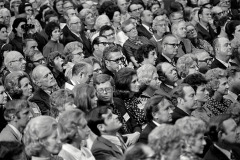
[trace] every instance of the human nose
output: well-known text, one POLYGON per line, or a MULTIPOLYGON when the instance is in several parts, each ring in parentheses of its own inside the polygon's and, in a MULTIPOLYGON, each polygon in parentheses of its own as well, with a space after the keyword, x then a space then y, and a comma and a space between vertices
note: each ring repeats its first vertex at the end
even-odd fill
POLYGON ((205 147, 206 143, 206 141, 207 140, 203 139, 202 143, 205 147))
POLYGON ((33 115, 30 111, 29 114, 29 119, 33 118, 33 115))
POLYGON ((170 114, 174 112, 173 111, 170 107, 169 109, 169 112, 170 114))
POLYGON ((227 90, 229 88, 229 84, 227 82, 226 86, 227 90))

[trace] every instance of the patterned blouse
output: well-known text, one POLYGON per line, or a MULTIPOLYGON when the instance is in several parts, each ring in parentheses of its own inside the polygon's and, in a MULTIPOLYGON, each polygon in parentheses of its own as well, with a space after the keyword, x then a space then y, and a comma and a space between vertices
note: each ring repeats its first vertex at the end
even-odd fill
POLYGON ((144 109, 145 103, 142 102, 139 98, 133 97, 134 98, 126 99, 124 101, 125 105, 129 113, 130 112, 133 116, 133 117, 139 125, 143 126, 146 122, 145 111, 144 109))
POLYGON ((183 152, 180 157, 180 160, 201 160, 203 159, 194 154, 189 152, 183 152))

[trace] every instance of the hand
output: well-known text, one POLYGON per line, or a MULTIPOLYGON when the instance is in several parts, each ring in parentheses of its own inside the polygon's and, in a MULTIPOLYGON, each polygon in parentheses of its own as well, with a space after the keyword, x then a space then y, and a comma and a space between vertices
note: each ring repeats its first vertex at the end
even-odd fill
POLYGON ((140 133, 138 132, 134 132, 136 133, 128 134, 123 135, 123 137, 127 137, 126 147, 127 146, 129 146, 136 143, 138 140, 140 136, 140 133))

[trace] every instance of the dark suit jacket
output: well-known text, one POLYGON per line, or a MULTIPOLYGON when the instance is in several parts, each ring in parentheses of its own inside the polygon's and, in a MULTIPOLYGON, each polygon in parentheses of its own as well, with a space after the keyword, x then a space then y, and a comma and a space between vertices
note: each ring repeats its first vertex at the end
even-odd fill
POLYGON ((174 65, 173 63, 168 61, 162 54, 161 52, 159 55, 158 53, 158 56, 156 64, 163 62, 167 62, 172 64, 174 67, 176 65, 178 58, 176 57, 173 58, 174 62, 174 65))
POLYGON ((211 69, 216 68, 220 68, 225 70, 226 69, 228 68, 218 60, 216 59, 215 58, 211 65, 211 69))
POLYGON ((90 56, 92 56, 92 49, 91 42, 86 36, 84 32, 80 32, 80 35, 81 39, 75 35, 75 34, 71 32, 67 26, 67 25, 62 29, 63 33, 63 42, 64 46, 68 43, 70 42, 77 41, 81 42, 83 45, 83 51, 85 52, 85 56, 86 58, 90 56))
POLYGON ((209 32, 198 23, 197 23, 195 28, 196 28, 198 35, 199 38, 202 39, 203 39, 207 41, 208 41, 211 45, 213 41, 217 36, 217 35, 214 31, 210 25, 209 26, 209 32))
POLYGON ((190 40, 185 38, 186 39, 182 39, 182 44, 185 46, 180 45, 180 47, 178 49, 178 54, 175 56, 179 58, 180 57, 184 55, 184 54, 188 54, 193 52, 194 48, 194 47, 191 42, 190 40))
POLYGON ((114 159, 119 159, 119 160, 123 158, 123 155, 115 145, 106 139, 102 137, 97 137, 95 141, 94 141, 92 146, 91 151, 96 160, 108 160, 114 158, 112 159, 116 158, 114 159))
POLYGON ((188 114, 179 108, 178 107, 174 107, 176 108, 173 110, 172 116, 172 120, 173 124, 179 119, 184 117, 189 116, 188 114))
POLYGON ((138 25, 137 24, 137 29, 139 37, 140 36, 144 36, 148 38, 149 40, 152 36, 152 32, 151 34, 142 24, 138 25))
POLYGON ((50 96, 44 91, 40 88, 38 89, 37 89, 35 93, 34 93, 32 98, 30 100, 31 102, 35 102, 38 106, 41 111, 42 115, 49 115, 50 107, 50 96))
MULTIPOLYGON (((213 145, 212 145, 206 154, 205 153, 204 160, 229 160, 225 154, 223 153, 217 148, 213 145)), ((233 153, 236 159, 239 160, 240 158, 237 153, 236 154, 234 150, 233 149, 233 153)))
POLYGON ((160 86, 161 89, 167 93, 168 93, 169 95, 172 90, 172 88, 170 88, 166 85, 163 83, 161 83, 160 86))
POLYGON ((7 142, 12 141, 17 142, 21 142, 18 138, 17 134, 16 134, 12 128, 8 125, 6 125, 6 126, 2 131, 0 134, 0 141, 9 141, 7 142))
POLYGON ((154 96, 158 95, 168 97, 166 98, 171 98, 170 94, 164 91, 164 90, 160 88, 156 90, 153 95, 154 96))
POLYGON ((151 121, 151 123, 150 121, 140 135, 139 142, 141 143, 148 144, 148 136, 151 132, 156 126, 156 124, 151 121))

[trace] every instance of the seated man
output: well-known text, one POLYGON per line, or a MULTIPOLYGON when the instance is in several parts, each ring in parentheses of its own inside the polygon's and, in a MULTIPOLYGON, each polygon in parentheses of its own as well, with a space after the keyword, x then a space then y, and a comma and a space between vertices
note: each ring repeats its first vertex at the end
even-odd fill
POLYGON ((172 97, 172 101, 175 102, 175 109, 173 110, 172 117, 173 123, 177 122, 175 121, 186 116, 190 116, 193 111, 197 108, 196 102, 196 98, 195 91, 189 84, 184 84, 184 83, 180 85, 173 89, 171 93, 172 97))
POLYGON ((116 97, 113 97, 114 86, 114 82, 112 78, 109 75, 105 74, 98 74, 94 79, 94 87, 95 87, 98 99, 98 105, 99 107, 109 105, 111 105, 112 109, 112 112, 117 115, 118 115, 119 120, 122 124, 122 126, 119 130, 119 134, 120 133, 127 137, 127 143, 132 144, 136 143, 139 137, 141 130, 140 126, 137 123, 131 114, 127 112, 126 106, 122 100, 116 97))
POLYGON ((112 113, 111 108, 110 110, 107 106, 103 106, 101 107, 97 107, 90 111, 88 119, 88 125, 92 132, 98 136, 96 140, 94 142, 91 149, 92 153, 94 156, 96 160, 118 159, 122 159, 123 158, 123 154, 127 147, 124 142, 123 140, 118 133, 118 130, 121 128, 122 124, 118 119, 117 115, 112 113))
POLYGON ((170 101, 166 98, 161 96, 155 96, 151 98, 150 98, 146 104, 145 107, 146 113, 146 117, 148 121, 148 123, 146 127, 142 132, 139 139, 139 142, 148 144, 148 136, 155 127, 159 126, 164 123, 171 123, 172 119, 172 114, 171 116, 173 106, 172 105, 170 101))
POLYGON ((0 134, 0 141, 7 141, 20 142, 21 144, 22 140, 23 132, 28 122, 32 117, 28 103, 24 100, 12 100, 5 105, 6 109, 4 112, 4 117, 7 121, 8 123, 5 128, 4 128, 0 134))
POLYGON ((57 83, 52 73, 46 66, 40 65, 36 67, 35 67, 32 73, 32 79, 34 83, 38 86, 38 88, 30 99, 31 102, 35 102, 39 107, 39 108, 41 111, 42 115, 49 115, 50 107, 50 94, 56 90, 60 88, 57 85, 57 83))

